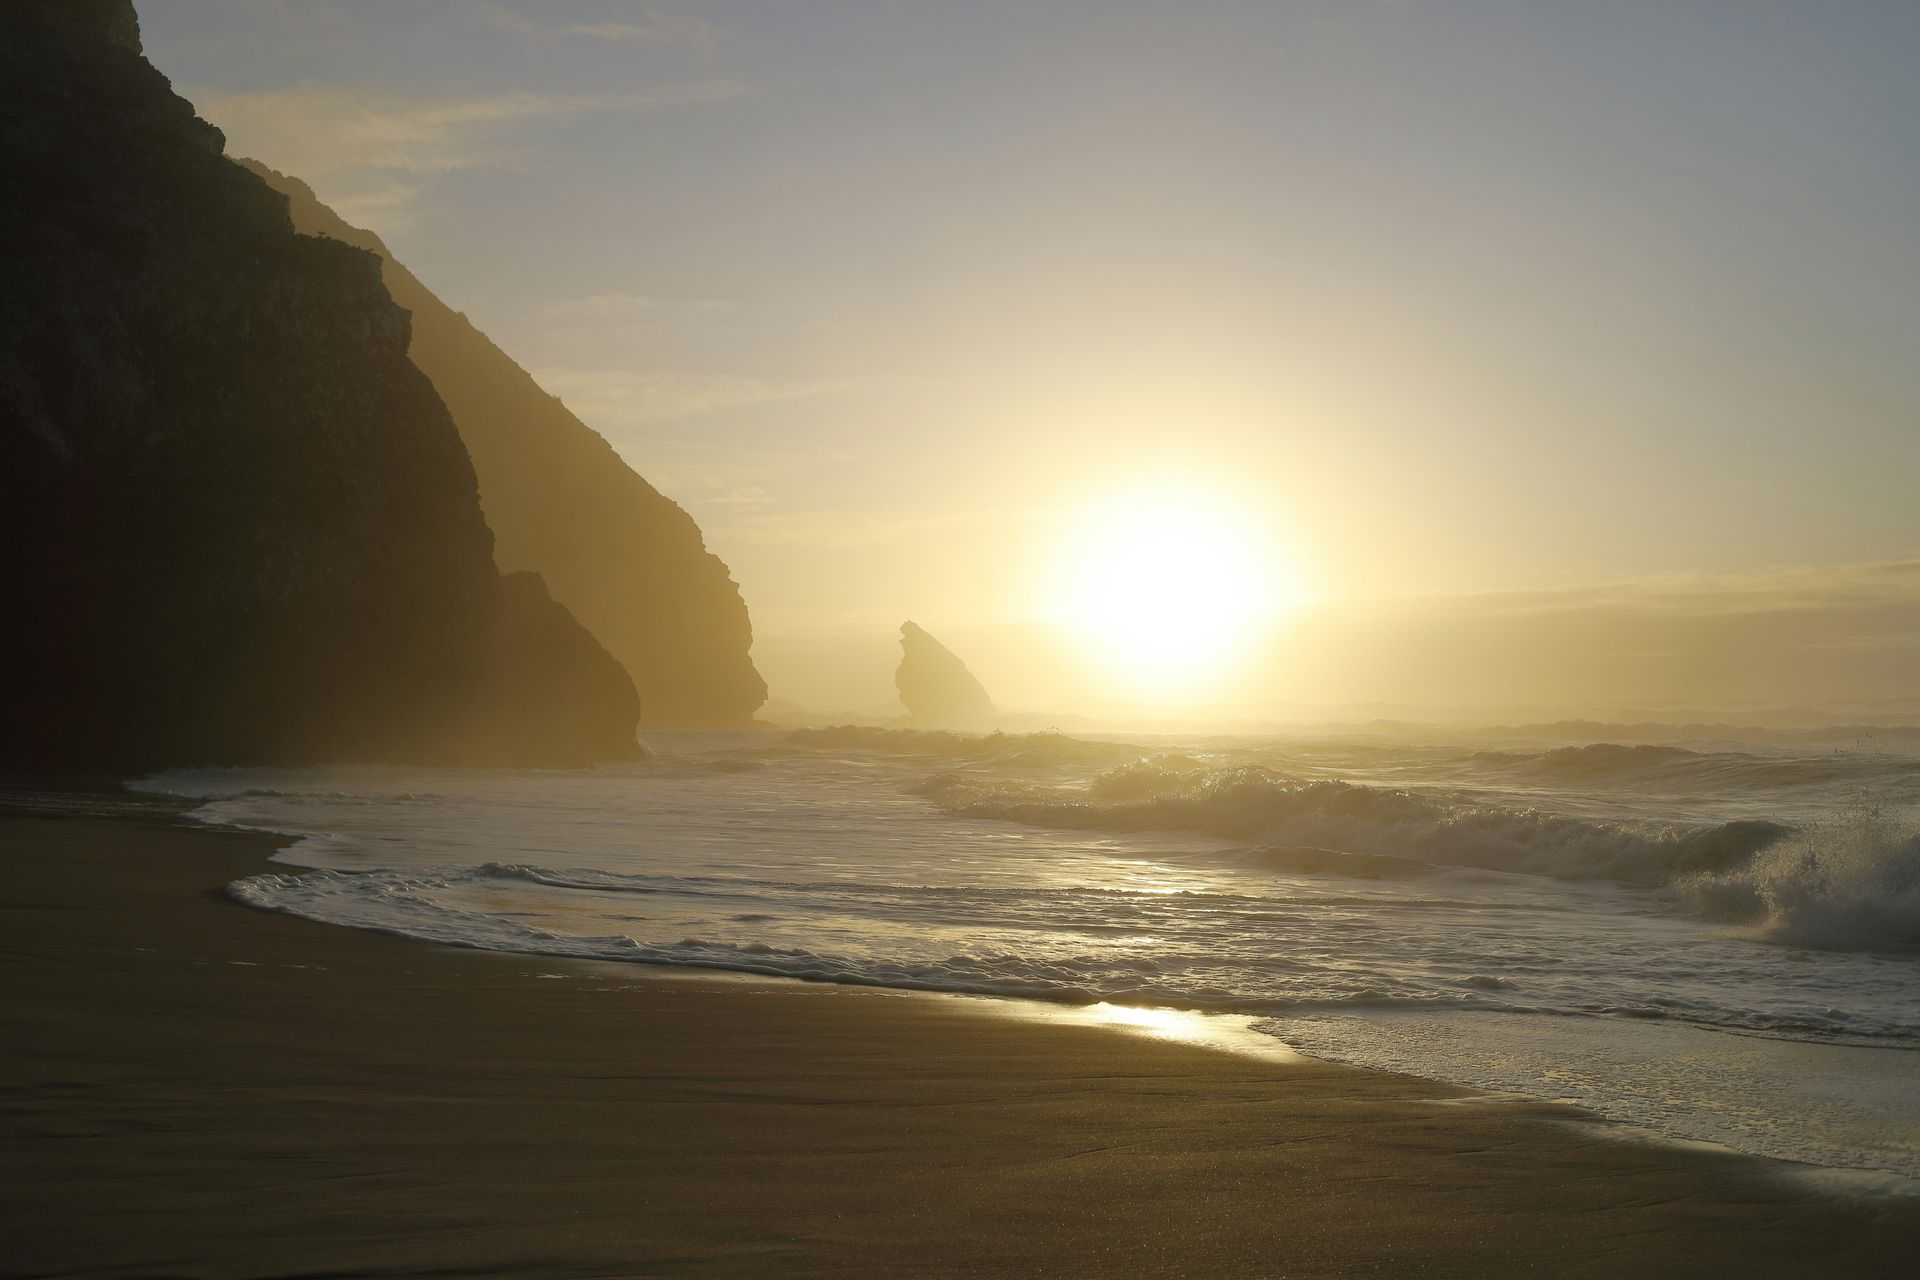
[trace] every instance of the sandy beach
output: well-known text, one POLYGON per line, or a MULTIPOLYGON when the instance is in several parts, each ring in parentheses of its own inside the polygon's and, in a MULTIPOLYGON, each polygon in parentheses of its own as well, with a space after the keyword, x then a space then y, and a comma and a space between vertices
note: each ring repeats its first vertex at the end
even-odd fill
POLYGON ((7 890, 0 912, 6 975, 0 1274, 9 1276, 662 1275, 817 1276, 1900 1275, 1920 1248, 1920 1202, 1834 1197, 1760 1160, 1601 1136, 1603 1126, 1547 1104, 1461 1104, 1468 1094, 1400 1076, 1241 1055, 1114 1030, 982 1014, 983 1001, 786 983, 660 979, 649 972, 440 948, 248 910, 225 898, 225 883, 258 870, 275 840, 180 822, 169 804, 100 792, 14 798, 0 824, 7 890))

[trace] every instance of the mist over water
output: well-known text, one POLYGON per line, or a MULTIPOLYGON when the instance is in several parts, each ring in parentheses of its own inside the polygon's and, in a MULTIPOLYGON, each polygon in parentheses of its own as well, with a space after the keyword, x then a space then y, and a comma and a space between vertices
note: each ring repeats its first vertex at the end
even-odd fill
POLYGON ((833 982, 1254 1014, 1273 1035, 1330 1058, 1578 1102, 1655 1129, 1783 1157, 1920 1174, 1920 1129, 1910 1111, 1920 1051, 1920 759, 1880 753, 1591 745, 1521 749, 1218 738, 1117 742, 1052 734, 971 736, 869 728, 759 735, 664 735, 642 764, 581 773, 389 769, 174 771, 140 786, 207 799, 197 818, 298 836, 278 860, 316 869, 255 876, 231 886, 234 897, 259 907, 447 943, 537 954, 723 969, 833 982))

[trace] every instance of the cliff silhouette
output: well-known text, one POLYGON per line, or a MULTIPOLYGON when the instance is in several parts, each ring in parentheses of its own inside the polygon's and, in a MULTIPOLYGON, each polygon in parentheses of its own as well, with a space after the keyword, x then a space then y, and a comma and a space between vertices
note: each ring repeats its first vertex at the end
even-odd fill
POLYGON ((0 593, 11 623, 0 631, 0 761, 12 766, 133 769, 166 765, 357 760, 554 764, 635 756, 636 698, 624 670, 532 575, 499 576, 466 449, 434 387, 408 358, 409 316, 386 292, 373 254, 293 232, 285 198, 223 155, 224 140, 141 56, 137 20, 129 0, 12 0, 0 13, 0 279, 0 593))
POLYGON ((994 718, 997 712, 987 692, 958 656, 912 621, 906 621, 901 628, 902 659, 896 671, 895 682, 901 701, 915 725, 936 728, 980 727, 994 718))
POLYGON ((553 592, 627 668, 642 699, 642 723, 651 728, 747 728, 767 691, 749 655, 752 636, 747 608, 725 563, 708 551, 693 517, 637 474, 601 436, 582 422, 471 323, 436 297, 372 233, 339 219, 303 182, 254 161, 240 161, 288 196, 295 227, 303 233, 329 237, 380 255, 387 288, 413 315, 411 355, 450 409, 478 474, 483 511, 495 535, 495 556, 503 570, 537 570, 553 592))

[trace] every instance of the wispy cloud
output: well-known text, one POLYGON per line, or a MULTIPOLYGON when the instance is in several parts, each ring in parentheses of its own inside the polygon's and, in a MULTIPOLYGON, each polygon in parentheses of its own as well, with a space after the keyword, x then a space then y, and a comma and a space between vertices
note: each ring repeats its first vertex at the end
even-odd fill
POLYGON ((395 180, 368 185, 346 187, 332 199, 330 207, 347 222, 359 226, 378 226, 391 230, 410 223, 410 208, 423 187, 417 182, 395 180))
POLYGON ((999 526, 1026 513, 1020 509, 961 509, 911 513, 895 512, 795 512, 764 510, 748 511, 725 525, 728 541, 735 545, 795 545, 824 548, 847 548, 879 546, 984 526, 999 526))
POLYGON ((775 507, 780 499, 759 483, 724 483, 719 474, 698 465, 668 465, 648 466, 643 474, 657 489, 699 513, 703 526, 711 534, 715 529, 730 528, 741 518, 775 507))
POLYGON ((851 463, 828 452, 788 449, 748 448, 712 441, 701 433, 677 438, 653 434, 636 441, 610 441, 628 462, 657 488, 691 508, 697 508, 708 534, 782 505, 781 493, 810 492, 807 477, 822 467, 843 468, 851 463))
POLYGON ((584 328, 601 329, 652 326, 662 322, 695 317, 721 316, 736 311, 739 305, 730 301, 714 299, 673 299, 633 293, 604 293, 580 297, 559 299, 542 305, 535 313, 534 319, 544 328, 561 330, 584 328))
POLYGON ((542 20, 506 3, 488 2, 475 5, 475 17, 485 25, 510 33, 530 43, 550 45, 578 39, 661 46, 678 45, 692 48, 711 58, 722 36, 721 30, 703 19, 673 12, 651 4, 626 4, 615 7, 603 20, 565 21, 542 20))
POLYGON ((676 87, 581 95, 556 95, 522 92, 462 98, 420 98, 344 86, 316 85, 254 93, 202 92, 194 98, 202 114, 226 130, 234 152, 255 155, 269 162, 300 160, 293 171, 302 176, 359 169, 423 173, 486 167, 511 167, 524 161, 526 154, 503 139, 503 130, 525 123, 713 100, 739 92, 732 84, 710 81, 676 87))
POLYGON ((339 85, 313 84, 262 92, 201 91, 192 95, 201 114, 227 132, 230 154, 254 157, 305 180, 351 221, 372 213, 376 230, 391 230, 431 176, 460 170, 524 168, 536 154, 518 140, 519 131, 534 125, 609 113, 634 112, 736 96, 739 87, 726 81, 704 80, 680 85, 594 94, 545 94, 524 92, 458 97, 428 97, 339 85))
POLYGON ((538 383, 562 398, 574 412, 603 431, 607 431, 772 402, 794 400, 859 390, 874 384, 872 379, 854 378, 784 380, 737 374, 676 371, 640 371, 545 367, 532 371, 538 383))
POLYGON ((356 14, 338 0, 224 0, 224 5, 240 22, 229 18, 211 23, 195 39, 213 47, 265 38, 262 32, 246 33, 234 29, 245 24, 266 24, 273 40, 307 50, 327 48, 348 49, 372 36, 376 27, 363 15, 356 14))

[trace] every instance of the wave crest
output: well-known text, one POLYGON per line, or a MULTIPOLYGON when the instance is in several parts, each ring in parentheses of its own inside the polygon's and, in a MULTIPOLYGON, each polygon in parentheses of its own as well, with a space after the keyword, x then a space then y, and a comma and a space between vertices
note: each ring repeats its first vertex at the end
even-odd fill
POLYGON ((1840 822, 1813 826, 1758 852, 1745 866, 1684 877, 1676 886, 1685 901, 1707 918, 1756 927, 1762 936, 1777 941, 1826 950, 1873 950, 1920 948, 1920 833, 1904 830, 1881 810, 1867 810, 1840 822))
POLYGON ((1740 751, 1699 751, 1670 745, 1597 742, 1536 753, 1481 751, 1469 758, 1477 765, 1523 782, 1556 786, 1590 786, 1696 790, 1739 794, 1867 782, 1908 791, 1920 780, 1920 762, 1875 751, 1838 751, 1821 755, 1782 756, 1740 751))
POLYGON ((1184 768, 1186 761, 1145 761, 1108 771, 1084 788, 1048 788, 989 782, 953 774, 937 775, 913 789, 944 809, 965 815, 1047 826, 1113 831, 1188 830, 1279 846, 1306 847, 1568 879, 1610 879, 1646 886, 1663 885, 1678 875, 1731 869, 1787 834, 1790 828, 1769 821, 1741 820, 1698 829, 1595 821, 1531 809, 1484 805, 1463 798, 1323 780, 1301 782, 1255 765, 1213 770, 1184 768))

